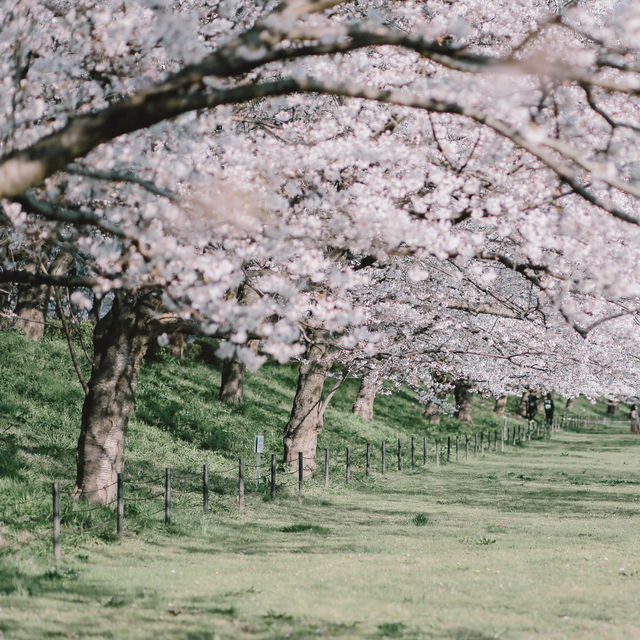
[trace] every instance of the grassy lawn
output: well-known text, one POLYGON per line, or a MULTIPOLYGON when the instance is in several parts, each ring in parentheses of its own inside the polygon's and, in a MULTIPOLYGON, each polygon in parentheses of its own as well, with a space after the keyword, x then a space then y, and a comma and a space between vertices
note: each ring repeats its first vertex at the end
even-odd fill
POLYGON ((640 638, 640 608, 636 605, 640 578, 639 524, 640 443, 620 428, 583 433, 561 432, 551 441, 542 441, 461 463, 365 478, 359 473, 348 487, 337 477, 329 490, 310 485, 301 501, 287 489, 273 502, 265 501, 259 492, 249 492, 242 516, 227 507, 203 517, 195 504, 174 508, 174 526, 166 532, 158 514, 142 536, 129 535, 120 543, 75 540, 63 544, 64 558, 56 567, 48 556, 28 545, 12 555, 3 555, 0 582, 0 627, 5 637, 20 640, 50 637, 89 638, 355 638, 640 638))

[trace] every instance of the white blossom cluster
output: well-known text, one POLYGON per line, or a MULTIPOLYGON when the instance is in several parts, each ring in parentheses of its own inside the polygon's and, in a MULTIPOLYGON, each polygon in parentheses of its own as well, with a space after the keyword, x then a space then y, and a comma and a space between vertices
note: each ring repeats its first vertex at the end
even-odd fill
MULTIPOLYGON (((640 387, 638 314, 640 310, 640 7, 633 1, 479 0, 404 2, 273 2, 188 0, 16 0, 0 20, 0 193, 42 160, 21 160, 20 152, 57 133, 63 147, 74 133, 67 123, 102 113, 125 99, 159 109, 154 89, 185 68, 195 74, 211 58, 219 66, 170 95, 175 101, 202 94, 211 108, 190 108, 113 136, 103 121, 104 134, 90 150, 79 153, 61 170, 44 174, 19 196, 1 200, 0 268, 6 273, 42 264, 59 251, 73 251, 98 296, 116 288, 161 290, 165 310, 222 340, 218 353, 257 368, 269 355, 282 363, 303 353, 306 328, 319 326, 331 333, 340 359, 355 371, 364 366, 378 368, 386 378, 428 388, 439 374, 473 380, 479 389, 496 394, 533 386, 570 395, 633 397, 640 387), (234 295, 243 282, 257 294, 247 303, 234 295), (258 356, 245 344, 256 337, 262 341, 258 356), (298 88, 278 91, 289 80, 298 88), (234 100, 220 97, 237 90, 234 100)), ((87 290, 73 294, 78 307, 88 308, 87 290)))

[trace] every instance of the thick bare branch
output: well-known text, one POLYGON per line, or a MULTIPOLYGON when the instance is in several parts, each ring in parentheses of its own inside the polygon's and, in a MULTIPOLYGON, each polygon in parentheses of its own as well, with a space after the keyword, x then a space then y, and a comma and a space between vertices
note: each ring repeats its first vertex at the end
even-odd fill
POLYGON ((106 278, 101 278, 86 276, 76 276, 66 275, 58 276, 41 273, 30 273, 26 271, 18 270, 5 270, 0 272, 0 283, 6 282, 21 283, 36 285, 66 286, 73 287, 87 287, 89 288, 101 285, 109 280, 106 278))

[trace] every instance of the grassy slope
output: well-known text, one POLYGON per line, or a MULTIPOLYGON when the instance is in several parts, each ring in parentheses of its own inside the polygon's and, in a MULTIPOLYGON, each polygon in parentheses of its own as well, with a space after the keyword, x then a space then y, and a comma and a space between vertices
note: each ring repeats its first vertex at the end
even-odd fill
MULTIPOLYGON (((281 454, 282 430, 287 421, 295 389, 297 372, 294 366, 266 366, 255 373, 248 373, 245 388, 245 401, 241 407, 230 407, 215 400, 221 374, 216 366, 192 358, 181 364, 174 358, 161 354, 159 358, 144 362, 138 390, 136 412, 131 422, 127 444, 127 473, 136 478, 137 474, 161 473, 166 465, 181 471, 194 471, 204 462, 229 468, 240 454, 251 456, 254 433, 265 434, 265 452, 281 454)), ((0 431, 3 435, 3 446, 0 452, 0 488, 13 498, 28 498, 47 489, 50 481, 59 480, 67 487, 74 481, 75 451, 83 396, 69 359, 64 339, 48 338, 40 344, 30 342, 17 332, 0 332, 0 431)), ((390 451, 397 438, 408 439, 415 435, 419 448, 422 437, 498 428, 503 422, 492 413, 492 400, 475 397, 472 426, 446 417, 438 428, 424 423, 420 407, 411 391, 403 388, 377 398, 374 423, 367 424, 352 415, 351 408, 357 392, 358 380, 346 380, 328 408, 325 429, 319 439, 319 448, 330 447, 333 452, 343 452, 347 445, 362 453, 367 440, 377 450, 382 439, 389 443, 390 451)), ((605 405, 578 400, 574 413, 590 415, 603 414, 605 405)), ((514 414, 517 398, 509 398, 509 411, 514 414)))
MULTIPOLYGON (((563 433, 552 443, 542 442, 468 463, 364 479, 360 467, 348 489, 337 466, 330 491, 311 485, 302 504, 287 490, 272 504, 248 486, 247 512, 239 517, 235 510, 233 472, 213 480, 212 513, 203 517, 196 494, 181 494, 180 487, 197 488, 197 471, 203 461, 232 469, 236 454, 249 452, 254 432, 264 432, 267 451, 280 450, 280 437, 295 387, 295 369, 271 366, 248 376, 246 402, 242 408, 228 408, 214 401, 220 372, 196 361, 181 365, 167 357, 144 365, 136 414, 129 433, 127 467, 129 477, 156 477, 158 489, 165 464, 176 468, 177 487, 173 526, 167 531, 161 523, 162 500, 127 504, 127 539, 104 546, 113 529, 113 514, 105 509, 80 514, 64 495, 63 563, 51 568, 48 482, 60 478, 67 493, 73 484, 74 451, 82 397, 62 341, 50 338, 38 346, 11 332, 0 333, 0 433, 4 431, 0 460, 0 494, 3 505, 21 500, 26 504, 0 510, 0 632, 7 637, 29 640, 49 635, 106 638, 226 638, 337 637, 560 638, 640 637, 640 625, 635 598, 640 568, 637 540, 639 456, 624 424, 612 435, 563 433)), ((427 433, 417 405, 407 390, 378 399, 375 425, 366 425, 349 414, 358 383, 349 381, 330 407, 320 445, 339 451, 347 445, 427 433)), ((491 403, 482 401, 475 408, 475 421, 489 426, 491 403)), ((578 401, 577 413, 601 415, 605 407, 578 401)), ((468 427, 445 419, 441 433, 463 432, 468 427)))

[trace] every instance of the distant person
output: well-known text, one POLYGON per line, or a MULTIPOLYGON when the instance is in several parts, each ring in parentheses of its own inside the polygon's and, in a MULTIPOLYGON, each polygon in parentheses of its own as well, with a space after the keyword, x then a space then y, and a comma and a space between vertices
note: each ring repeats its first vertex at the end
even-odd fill
POLYGON ((535 416, 537 412, 538 400, 537 396, 532 389, 529 393, 527 400, 527 419, 531 421, 535 419, 535 416))
POLYGON ((638 404, 633 404, 631 408, 630 419, 630 425, 631 433, 640 434, 640 415, 638 409, 638 404))
POLYGON ((547 425, 551 425, 553 421, 554 410, 555 408, 553 397, 551 392, 548 392, 544 400, 544 406, 546 421, 547 425))

